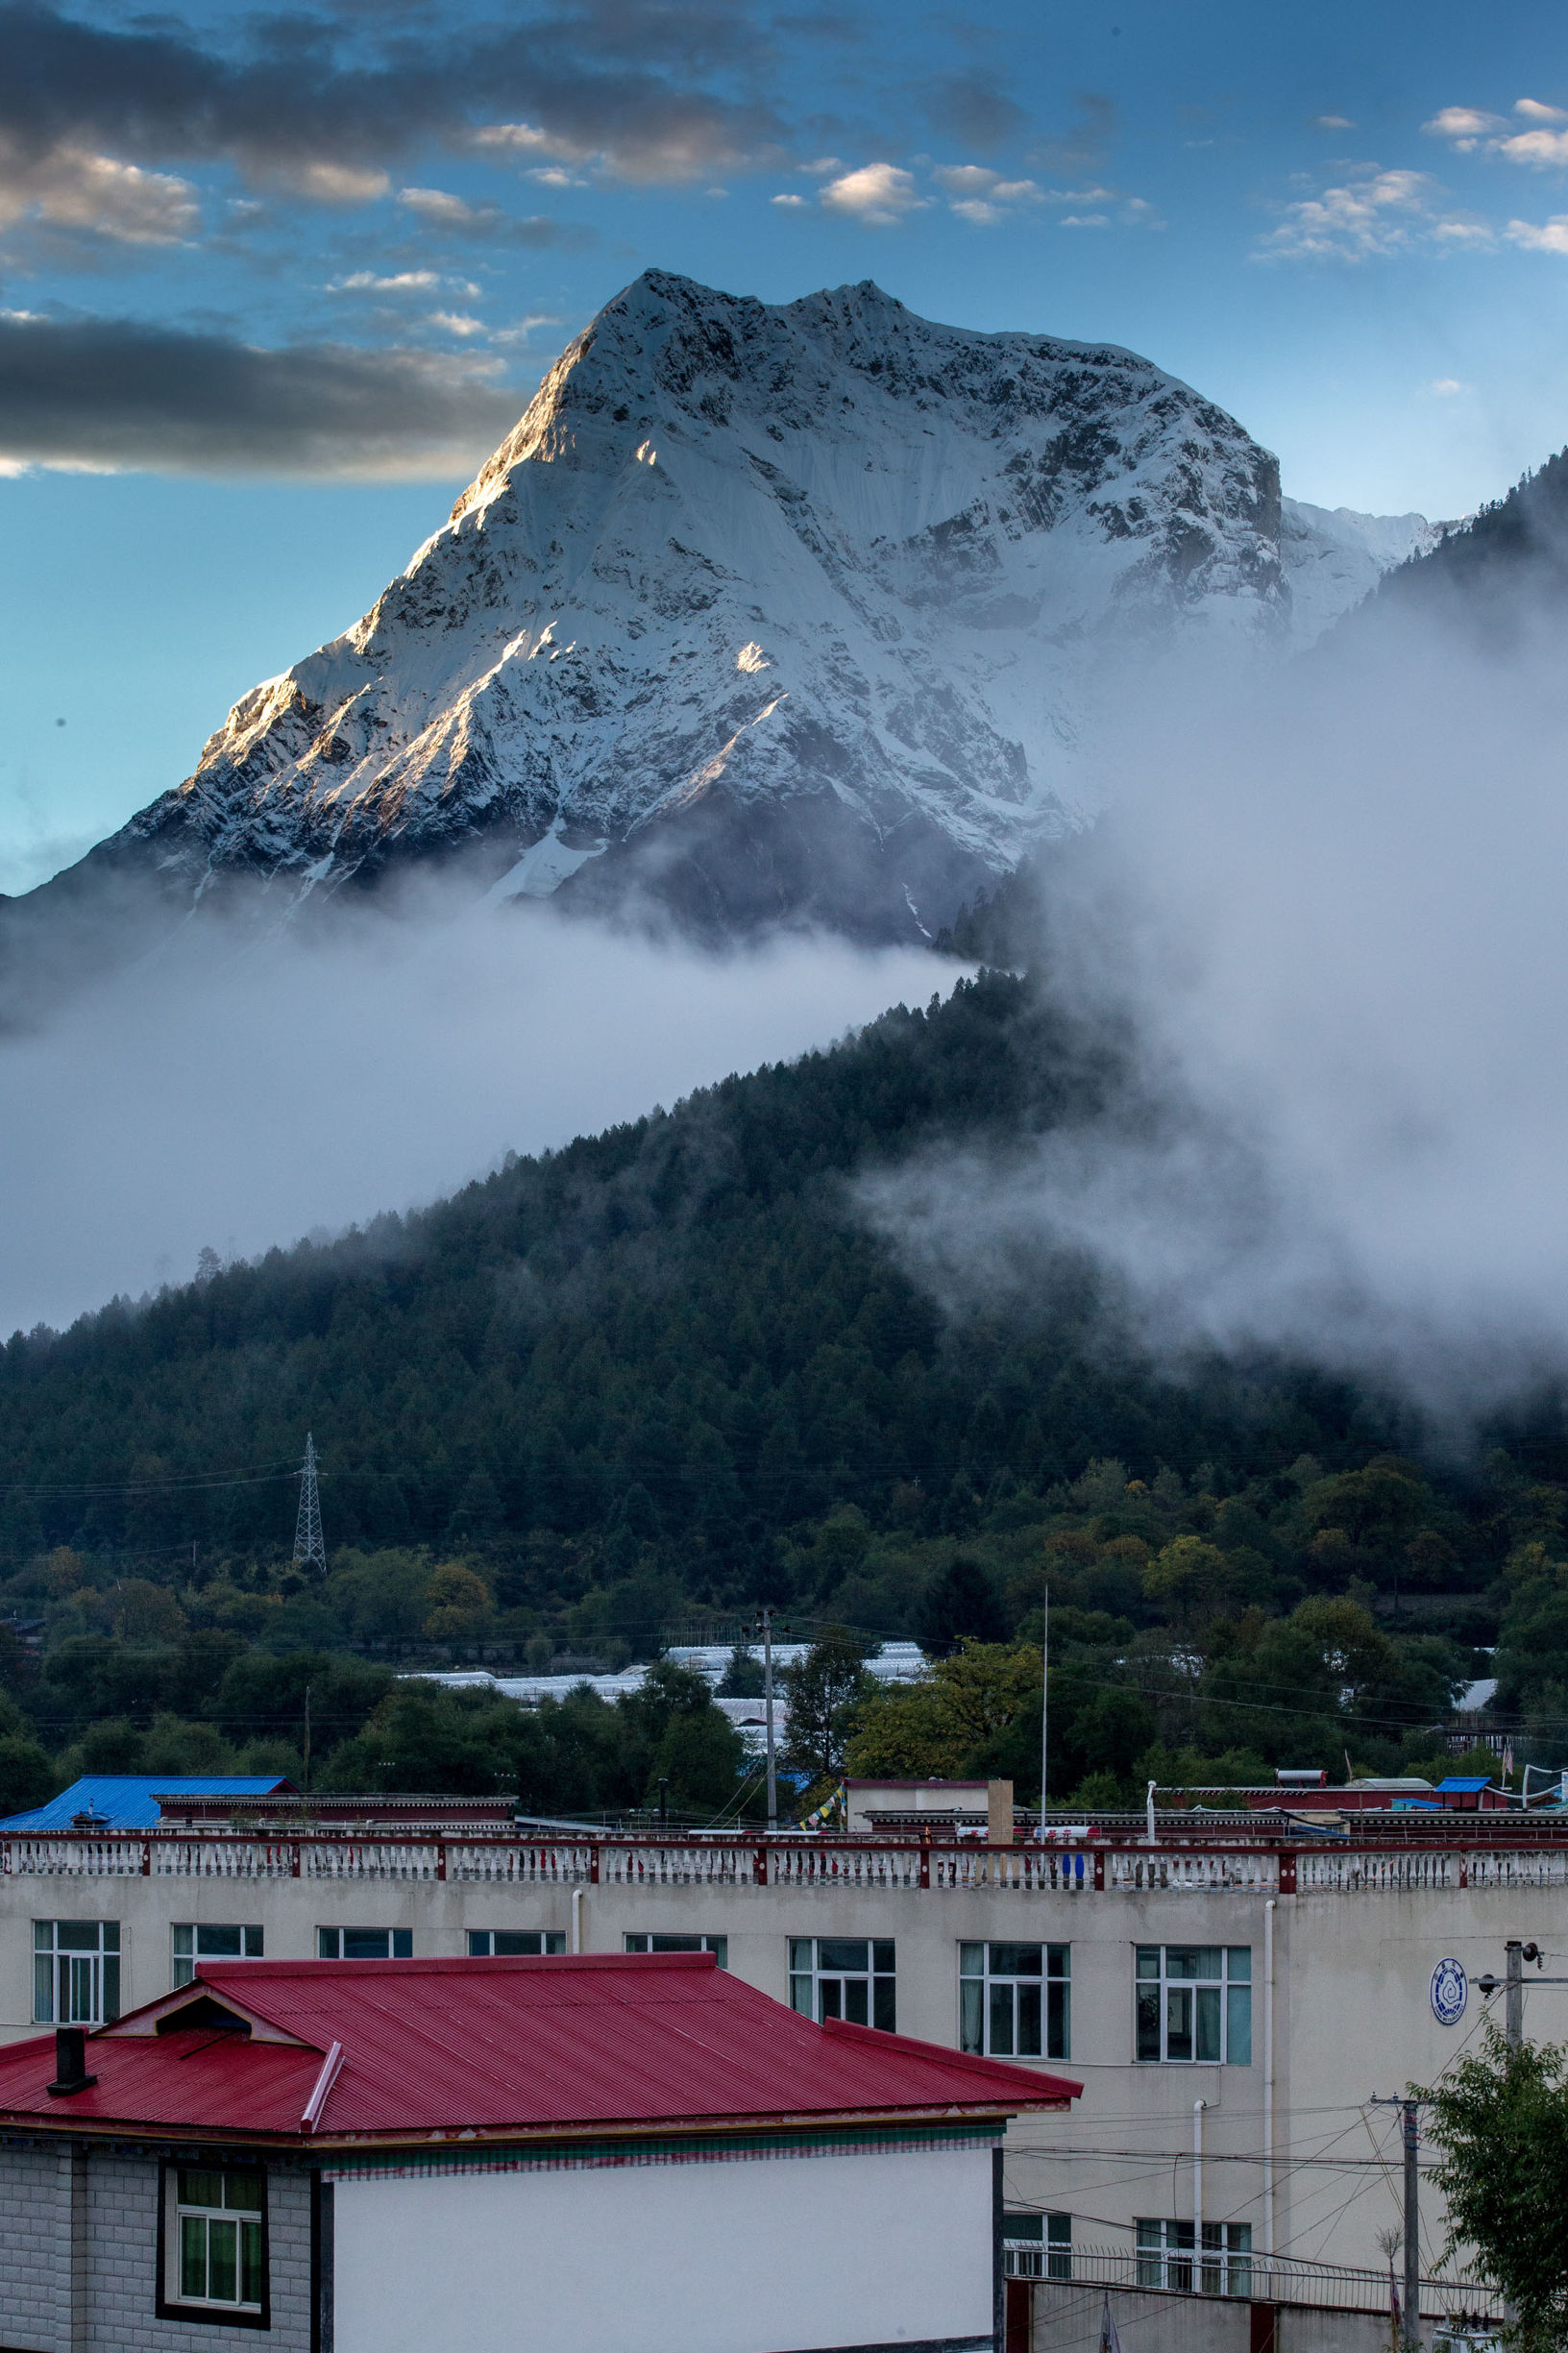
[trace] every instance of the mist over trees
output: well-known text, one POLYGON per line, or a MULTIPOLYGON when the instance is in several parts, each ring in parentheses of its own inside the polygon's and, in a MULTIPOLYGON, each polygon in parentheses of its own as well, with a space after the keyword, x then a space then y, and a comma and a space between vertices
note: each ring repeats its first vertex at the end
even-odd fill
POLYGON ((398 1683, 400 1669, 484 1661, 500 1671, 612 1668, 709 1630, 729 1641, 764 1600, 800 1635, 845 1629, 836 1684, 801 1696, 796 1767, 816 1780, 841 1770, 1005 1773, 1037 1789, 1041 1601, 1051 1594, 1053 1797, 1125 1802, 1145 1778, 1236 1780, 1286 1760, 1413 1769, 1441 1755, 1433 1730, 1495 1642, 1503 1701, 1544 1758, 1568 1722, 1568 1441, 1551 1395, 1465 1452, 1436 1449, 1400 1402, 1276 1356, 1153 1364, 1131 1343, 1083 1262, 1041 1260, 1006 1304, 943 1314, 860 1213, 854 1181, 959 1136, 1002 1149, 1095 1112, 1128 1083, 1115 1038, 1089 1036, 1025 981, 989 970, 923 1012, 899 1007, 843 1046, 707 1090, 677 1108, 502 1170, 424 1214, 226 1268, 138 1306, 120 1302, 62 1334, 16 1335, 0 1359, 0 1807, 22 1806, 73 1771, 301 1770, 307 1686, 314 1775, 372 1786, 509 1789, 539 1812, 671 1806, 708 1819, 731 1802, 741 1758, 724 1718, 666 1667, 639 1714, 579 1693, 527 1716, 491 1696, 398 1683), (330 1573, 307 1579, 289 1560, 297 1462, 307 1427, 321 1450, 330 1573), (902 1693, 867 1690, 859 1659, 880 1637, 919 1638, 934 1659, 928 1681, 902 1693))

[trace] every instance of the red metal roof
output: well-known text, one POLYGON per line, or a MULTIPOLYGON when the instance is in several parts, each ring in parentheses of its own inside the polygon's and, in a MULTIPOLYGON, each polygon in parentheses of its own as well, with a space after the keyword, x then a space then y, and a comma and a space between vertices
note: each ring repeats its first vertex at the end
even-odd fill
POLYGON ((86 2056, 98 2083, 82 2094, 51 2098, 55 2047, 52 2035, 0 2048, 0 2119, 73 2130, 116 2127, 331 2140, 689 2128, 939 2114, 999 2114, 1067 2106, 1080 2083, 836 2021, 818 2026, 718 1967, 710 1954, 463 1960, 202 1964, 196 1983, 88 2036, 86 2056), (220 1999, 253 2026, 249 2034, 155 2026, 203 1997, 220 1999), (312 2133, 304 2115, 334 2043, 343 2054, 312 2133))

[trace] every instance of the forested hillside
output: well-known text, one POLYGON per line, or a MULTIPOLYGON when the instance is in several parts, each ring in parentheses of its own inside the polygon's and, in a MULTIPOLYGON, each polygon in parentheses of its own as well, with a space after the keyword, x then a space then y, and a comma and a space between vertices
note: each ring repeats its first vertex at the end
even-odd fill
MULTIPOLYGON (((670 1634, 774 1602, 799 1624, 1006 1646, 1035 1638, 1048 1577, 1064 1684, 1062 1794, 1098 1771, 1127 1776, 1150 1744, 1267 1758, 1331 1736, 1385 1764, 1412 1752, 1503 1623, 1505 1698, 1552 1748, 1568 1680, 1567 1458, 1555 1407, 1464 1459, 1432 1457, 1394 1406, 1298 1365, 1205 1361, 1160 1374, 1115 1337, 1084 1267, 1047 1266, 1009 1313, 945 1320, 859 1213, 852 1178, 943 1136, 1007 1140, 1094 1109, 1123 1086, 1115 1042, 1083 1036, 1022 980, 988 971, 923 1012, 897 1009, 843 1046, 710 1089, 674 1110, 500 1172, 424 1213, 224 1268, 149 1302, 118 1303, 63 1335, 16 1336, 0 1357, 0 1608, 42 1636, 42 1660, 11 1654, 12 1802, 43 1774, 37 1743, 68 1763, 171 1771, 249 1755, 298 1760, 302 1689, 314 1679, 318 1756, 361 1733, 397 1663, 649 1657, 670 1634), (320 1452, 331 1574, 323 1583, 291 1569, 295 1465, 309 1429, 320 1452)), ((395 1778, 486 1780, 485 1745, 458 1707, 399 1751, 390 1716, 347 1768, 395 1778)), ((510 1762, 540 1802, 630 1802, 643 1764, 595 1777, 576 1764, 510 1762)), ((981 1733, 942 1733, 947 1763, 995 1748, 992 1702, 981 1733)))

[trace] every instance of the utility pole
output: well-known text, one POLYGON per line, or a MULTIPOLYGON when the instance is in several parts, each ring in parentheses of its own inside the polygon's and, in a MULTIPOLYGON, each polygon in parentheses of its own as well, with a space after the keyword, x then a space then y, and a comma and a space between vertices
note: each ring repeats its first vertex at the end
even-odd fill
POLYGON ((1420 2285, 1418 2102, 1410 2097, 1400 2102, 1404 2148, 1404 2277, 1405 2301, 1404 2323, 1406 2344, 1412 2349, 1420 2346, 1420 2285))
POLYGON ((771 1605, 762 1605, 758 1612, 758 1627, 762 1634, 764 1653, 768 1825, 770 1832, 777 1829, 777 1799, 772 1630, 772 1610, 771 1605))
POLYGON ((1521 1940, 1507 1940, 1506 1949, 1505 2037, 1509 2048, 1520 2049, 1523 2040, 1523 1967, 1524 1949, 1521 1940))
POLYGON ((1042 1618, 1042 1663, 1041 1754, 1041 1838, 1045 1842, 1048 1779, 1048 1643, 1049 1605, 1048 1582, 1043 1588, 1042 1618))
POLYGON ((326 1561, 319 1501, 317 1463, 312 1435, 307 1434, 306 1447, 301 1473, 301 1491, 293 1552, 293 1564, 298 1569, 314 1569, 322 1578, 326 1577, 326 1561))
POLYGON ((1421 2343, 1419 2199, 1419 2098, 1410 2096, 1384 2099, 1374 2095, 1371 2105, 1398 2108, 1404 2158, 1403 2197, 1403 2234, 1384 2234, 1379 2243, 1387 2247, 1391 2275, 1393 2248, 1402 2239, 1404 2295, 1402 2325, 1405 2353, 1418 2353, 1421 2343))

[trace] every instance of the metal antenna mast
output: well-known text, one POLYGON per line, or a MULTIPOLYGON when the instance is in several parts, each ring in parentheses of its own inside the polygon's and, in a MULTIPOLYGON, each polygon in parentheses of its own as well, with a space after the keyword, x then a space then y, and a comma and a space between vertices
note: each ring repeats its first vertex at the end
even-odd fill
POLYGON ((301 1478, 301 1491, 293 1552, 294 1567, 304 1569, 313 1568, 323 1578, 326 1574, 325 1551, 319 1502, 317 1463, 312 1435, 308 1433, 301 1478))

